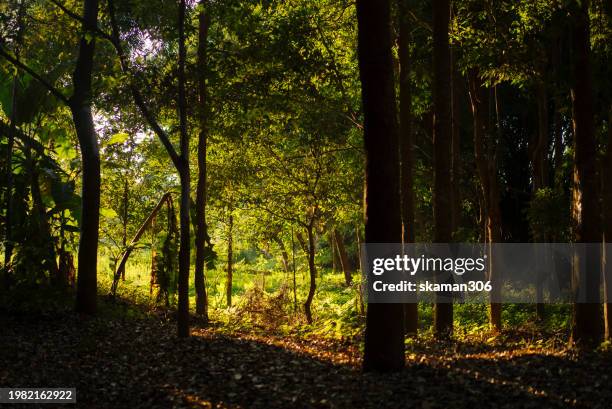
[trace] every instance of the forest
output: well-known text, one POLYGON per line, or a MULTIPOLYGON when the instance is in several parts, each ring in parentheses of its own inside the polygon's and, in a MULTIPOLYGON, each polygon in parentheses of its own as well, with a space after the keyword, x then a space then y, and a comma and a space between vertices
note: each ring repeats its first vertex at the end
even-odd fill
POLYGON ((612 245, 612 68, 612 2, 605 0, 4 0, 0 1, 0 405, 23 402, 44 407, 74 407, 75 403, 19 394, 29 388, 74 388, 77 408, 612 408, 612 245), (534 290, 512 288, 519 302, 498 298, 506 288, 491 256, 486 265, 490 297, 470 302, 448 291, 400 302, 380 302, 370 294, 369 245, 478 244, 487 249, 510 244, 585 247, 568 258, 567 265, 536 274, 534 290), (572 296, 564 301, 547 297, 546 277, 554 277, 572 296))

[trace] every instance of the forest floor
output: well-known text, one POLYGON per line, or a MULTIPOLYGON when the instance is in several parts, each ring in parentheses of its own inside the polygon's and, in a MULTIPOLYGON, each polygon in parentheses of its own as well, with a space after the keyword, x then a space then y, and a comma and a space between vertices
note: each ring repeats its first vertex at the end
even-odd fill
MULTIPOLYGON (((66 312, 52 315, 0 316, 0 387, 76 387, 78 408, 291 408, 311 407, 330 408, 612 408, 612 359, 609 353, 580 354, 564 349, 514 343, 508 337, 503 343, 488 343, 416 341, 408 345, 406 370, 395 374, 363 374, 360 370, 361 351, 357 342, 240 332, 228 332, 221 327, 193 325, 191 338, 181 340, 176 337, 174 320, 165 313, 127 318, 107 317, 85 318, 66 312)), ((43 408, 58 407, 46 404, 43 408)))

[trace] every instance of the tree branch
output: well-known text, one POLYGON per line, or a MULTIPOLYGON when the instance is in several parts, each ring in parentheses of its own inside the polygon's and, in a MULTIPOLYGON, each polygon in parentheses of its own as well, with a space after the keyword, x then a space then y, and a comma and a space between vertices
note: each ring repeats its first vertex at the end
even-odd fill
POLYGON ((30 75, 44 86, 57 98, 66 105, 70 105, 70 101, 68 97, 67 97, 51 84, 40 75, 26 65, 18 59, 14 57, 4 49, 4 47, 0 46, 0 56, 4 57, 8 61, 15 66, 21 69, 30 75))
MULTIPOLYGON (((141 112, 146 121, 163 144, 177 170, 181 168, 182 162, 178 154, 166 132, 162 129, 152 112, 148 108, 139 90, 133 82, 130 82, 130 89, 135 103, 141 112)), ((112 31, 111 41, 117 53, 119 59, 122 72, 131 76, 135 77, 134 73, 132 72, 121 44, 119 27, 116 20, 113 0, 108 0, 108 9, 112 31)))
MULTIPOLYGON (((57 0, 47 0, 52 3, 64 12, 65 14, 81 23, 85 23, 83 17, 70 10, 65 6, 57 0)), ((98 36, 107 40, 112 43, 114 43, 112 36, 101 30, 100 28, 96 27, 95 32, 98 36)))

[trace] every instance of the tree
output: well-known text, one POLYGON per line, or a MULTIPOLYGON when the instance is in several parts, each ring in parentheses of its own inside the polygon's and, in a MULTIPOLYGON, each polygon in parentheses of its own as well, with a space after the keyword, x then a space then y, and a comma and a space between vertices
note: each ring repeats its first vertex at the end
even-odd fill
POLYGON ((201 9, 198 16, 198 85, 199 103, 198 116, 200 129, 198 139, 198 172, 196 196, 196 254, 194 278, 196 293, 196 313, 201 315, 206 323, 208 319, 208 304, 205 281, 205 268, 207 244, 210 249, 210 239, 208 235, 206 219, 207 173, 206 169, 207 159, 208 117, 209 113, 206 83, 207 71, 207 50, 208 32, 210 24, 210 16, 205 8, 207 2, 203 0, 200 4, 201 9))
MULTIPOLYGON (((605 290, 604 318, 605 328, 605 340, 612 340, 612 243, 612 182, 609 178, 603 178, 603 212, 604 232, 605 266, 604 280, 605 290)), ((603 172, 608 175, 612 174, 612 107, 610 107, 608 117, 608 136, 606 152, 603 164, 603 172)))
POLYGON ((0 47, 0 54, 11 63, 25 71, 46 87, 57 98, 70 108, 74 126, 80 147, 82 160, 82 202, 79 251, 78 252, 78 269, 76 307, 77 312, 92 314, 96 313, 97 299, 97 261, 100 191, 100 163, 98 143, 91 110, 92 106, 92 76, 95 46, 95 38, 90 34, 97 31, 98 0, 85 0, 83 4, 82 31, 79 42, 79 50, 74 71, 72 76, 73 90, 73 95, 69 98, 38 74, 0 47))
MULTIPOLYGON (((344 243, 344 239, 342 235, 334 228, 332 232, 333 241, 334 241, 333 245, 337 251, 339 258, 340 263, 345 279, 346 286, 350 286, 352 282, 352 274, 353 270, 347 254, 347 252, 344 243)), ((332 258, 333 256, 334 250, 332 247, 332 258)))
MULTIPOLYGON (((399 28, 398 51, 400 68, 399 77, 399 117, 400 137, 399 141, 400 149, 400 180, 402 227, 402 243, 414 243, 415 237, 413 171, 414 163, 414 134, 412 128, 412 105, 410 48, 411 44, 411 27, 408 17, 409 8, 407 0, 399 0, 399 28)), ((404 305, 404 324, 406 333, 416 334, 418 330, 418 303, 414 302, 404 305)))
MULTIPOLYGON (((483 206, 485 213, 485 243, 489 246, 493 243, 501 242, 501 217, 497 162, 499 139, 494 137, 490 117, 490 98, 491 90, 484 85, 477 70, 473 69, 468 73, 468 78, 473 119, 474 145, 474 158, 480 183, 483 200, 483 206)), ((497 299, 498 284, 493 262, 493 257, 489 254, 488 274, 490 279, 495 287, 495 293, 493 293, 489 310, 489 317, 492 328, 497 331, 501 330, 501 305, 497 299)))
POLYGON ((189 136, 187 126, 187 111, 185 73, 186 47, 185 42, 185 24, 186 4, 184 0, 179 3, 178 12, 178 43, 179 47, 178 66, 178 89, 177 108, 179 119, 179 141, 180 155, 176 150, 165 130, 161 127, 155 115, 148 105, 136 83, 136 76, 132 70, 127 56, 123 48, 113 0, 108 0, 109 12, 112 34, 109 38, 117 52, 122 72, 132 78, 128 86, 137 107, 148 124, 163 144, 179 175, 181 192, 180 199, 180 230, 178 291, 179 295, 178 308, 177 332, 179 337, 189 337, 189 301, 188 297, 190 256, 190 180, 189 157, 189 136))
MULTIPOLYGON (((438 243, 448 243, 452 241, 452 201, 451 168, 452 143, 451 132, 451 106, 450 102, 451 76, 449 38, 450 0, 433 0, 433 88, 434 130, 433 138, 434 148, 434 241, 438 243)), ((436 302, 434 323, 436 335, 443 337, 452 333, 453 321, 453 308, 452 301, 448 299, 451 294, 439 294, 436 302)))
POLYGON ((180 126, 180 154, 178 170, 181 183, 180 210, 180 233, 178 295, 178 337, 189 337, 189 281, 190 259, 190 181, 189 158, 189 135, 187 127, 187 112, 185 67, 186 59, 185 26, 186 0, 181 0, 179 6, 178 29, 179 34, 178 79, 178 111, 180 126))
MULTIPOLYGON (((357 0, 358 35, 358 56, 360 77, 362 86, 362 96, 364 119, 364 142, 366 155, 365 176, 366 189, 364 205, 366 222, 365 229, 365 243, 401 243, 401 213, 399 197, 399 182, 398 131, 391 47, 390 18, 390 5, 388 0, 380 2, 369 0, 357 0)), ((366 371, 396 371, 403 369, 405 360, 404 351, 403 306, 399 304, 369 304, 367 308, 363 368, 366 371)))
MULTIPOLYGON (((597 243, 601 241, 598 175, 596 164, 596 144, 594 135, 592 87, 591 83, 589 1, 583 0, 582 2, 574 1, 569 5, 569 13, 572 20, 573 56, 573 83, 571 91, 574 140, 574 157, 572 197, 572 217, 575 242, 580 243, 597 243)), ((573 309, 571 343, 588 347, 597 345, 601 337, 601 313, 599 301, 600 271, 600 259, 592 244, 584 254, 586 258, 582 264, 576 258, 573 272, 574 289, 577 297, 584 297, 575 301, 573 309)))

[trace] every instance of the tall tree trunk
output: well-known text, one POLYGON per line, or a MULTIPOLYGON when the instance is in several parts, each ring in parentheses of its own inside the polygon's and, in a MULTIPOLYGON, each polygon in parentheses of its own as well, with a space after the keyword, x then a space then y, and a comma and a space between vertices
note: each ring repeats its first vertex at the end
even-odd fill
MULTIPOLYGON (((492 127, 489 112, 491 90, 484 85, 476 69, 472 69, 468 74, 471 106, 473 116, 474 154, 477 171, 481 186, 483 202, 481 207, 484 211, 484 241, 488 246, 501 241, 501 211, 499 203, 499 192, 495 148, 486 144, 485 139, 494 139, 492 135, 492 127)), ((489 254, 488 263, 488 274, 494 288, 491 293, 491 302, 489 308, 489 317, 492 328, 496 331, 501 331, 501 304, 497 303, 499 287, 493 262, 493 258, 489 254)))
POLYGON ((78 269, 76 303, 76 310, 81 313, 92 314, 96 313, 97 299, 97 259, 100 193, 100 163, 98 142, 95 130, 91 108, 92 94, 92 74, 95 45, 95 37, 86 38, 85 33, 94 33, 97 27, 98 5, 98 0, 84 0, 82 36, 80 40, 79 51, 73 77, 73 94, 69 102, 82 157, 82 202, 80 239, 78 255, 78 269))
POLYGON ((605 266, 604 282, 605 286, 605 302, 604 306, 605 340, 612 340, 612 243, 612 182, 609 175, 612 175, 612 108, 610 106, 608 120, 608 138, 605 158, 603 164, 602 175, 608 175, 608 177, 603 177, 603 204, 604 208, 603 212, 604 232, 605 266))
MULTIPOLYGON (((124 183, 122 217, 122 229, 123 227, 122 236, 122 246, 124 252, 127 245, 127 228, 128 224, 129 204, 129 181, 126 176, 124 183)), ((120 272, 122 281, 125 281, 125 265, 124 265, 120 272)))
POLYGON ((352 274, 353 270, 348 257, 344 243, 342 235, 338 233, 337 229, 333 229, 333 235, 334 239, 336 248, 339 256, 340 263, 345 279, 345 284, 349 287, 352 283, 352 274))
MULTIPOLYGON (((17 111, 17 98, 18 76, 21 72, 17 67, 12 81, 11 98, 10 127, 8 131, 6 167, 6 183, 5 204, 6 208, 5 221, 4 265, 5 274, 11 259, 14 246, 12 239, 12 224, 13 200, 12 196, 13 192, 13 170, 12 166, 14 141, 16 129, 17 111)), ((25 1, 22 0, 20 4, 17 19, 17 33, 15 55, 19 60, 23 28, 23 18, 25 10, 25 1)), ((0 279, 0 289, 4 281, 0 279)))
POLYGON ((315 294, 316 288, 316 275, 315 254, 315 250, 314 229, 313 222, 312 219, 307 228, 308 244, 307 251, 308 263, 310 279, 309 287, 309 291, 306 300, 304 304, 304 309, 307 321, 310 325, 313 321, 311 309, 312 302, 315 294))
POLYGON ((298 309, 297 302, 297 289, 296 276, 297 270, 296 272, 295 251, 295 245, 293 227, 291 229, 291 239, 292 261, 292 270, 293 292, 293 299, 294 313, 296 313, 298 309))
MULTIPOLYGON (((570 4, 570 15, 573 21, 572 35, 573 39, 573 85, 571 90, 574 137, 574 158, 572 204, 572 216, 575 243, 596 243, 601 241, 600 218, 600 208, 598 200, 598 181, 596 163, 596 143, 594 135, 593 101, 591 83, 590 54, 589 0, 570 4)), ((589 347, 597 345, 601 337, 601 315, 599 299, 600 273, 599 269, 600 263, 598 256, 589 250, 585 260, 575 260, 573 275, 574 292, 585 295, 586 300, 576 300, 574 304, 571 339, 572 343, 589 347)))
POLYGON ((181 0, 179 4, 178 30, 179 34, 178 81, 178 111, 180 126, 180 147, 179 174, 181 186, 180 209, 180 238, 179 259, 177 332, 179 337, 186 337, 190 336, 189 323, 189 290, 190 256, 190 180, 189 157, 189 139, 187 127, 187 113, 185 67, 186 58, 185 29, 186 0, 181 0))
MULTIPOLYGON (((450 91, 451 87, 450 54, 448 30, 450 17, 450 0, 433 0, 433 88, 434 124, 433 140, 434 144, 434 231, 434 241, 440 243, 448 243, 452 241, 452 193, 451 176, 452 154, 450 91)), ((434 318, 434 329, 437 336, 442 337, 450 336, 453 330, 453 305, 448 299, 452 295, 447 293, 437 294, 434 318), (440 296, 448 300, 440 300, 440 296)))
MULTIPOLYGON (((414 223, 414 194, 413 179, 414 157, 414 135, 412 129, 412 93, 410 80, 411 68, 411 58, 410 54, 411 34, 412 27, 408 18, 409 6, 409 0, 399 0, 399 40, 398 49, 400 69, 399 76, 399 114, 400 176, 401 211, 402 227, 402 243, 414 243, 415 238, 414 223)), ((404 329, 407 334, 416 334, 418 330, 418 305, 415 294, 413 302, 404 304, 404 329)))
MULTIPOLYGON (((553 94, 553 127, 552 131, 554 148, 554 176, 553 187, 556 189, 562 189, 563 177, 563 172, 562 168, 564 148, 563 137, 563 129, 561 109, 563 104, 559 92, 555 91, 553 94)), ((564 68, 560 61, 562 48, 561 35, 557 35, 553 39, 551 50, 551 61, 553 68, 553 73, 554 77, 559 78, 561 69, 564 68)), ((556 82, 553 86, 560 88, 556 82)))
MULTIPOLYGON (((399 141, 391 43, 389 0, 376 1, 370 0, 357 0, 358 38, 358 57, 361 83, 364 118, 364 141, 366 157, 365 174, 366 193, 364 202, 365 212, 365 243, 401 243, 402 234, 399 180, 399 141)), ((377 304, 368 304, 366 316, 366 324, 363 367, 364 371, 400 371, 405 365, 404 349, 403 304, 377 304)))
POLYGON ((456 60, 457 60, 455 50, 452 46, 450 50, 451 66, 451 114, 452 164, 451 169, 452 191, 452 227, 453 233, 459 229, 461 221, 461 199, 460 195, 461 165, 462 161, 461 154, 460 122, 461 112, 461 103, 463 92, 463 88, 461 85, 461 75, 458 71, 456 60))
MULTIPOLYGON (((548 140, 548 103, 546 90, 544 82, 537 83, 536 94, 538 118, 538 128, 537 139, 532 154, 533 182, 533 198, 535 198, 539 190, 548 186, 548 168, 547 164, 548 140)), ((544 320, 544 315, 545 309, 543 301, 544 293, 543 285, 544 277, 539 276, 536 282, 536 316, 539 321, 544 320)), ((544 232, 538 231, 534 235, 534 241, 543 243, 548 241, 550 238, 545 236, 544 232)))
POLYGON ((332 263, 332 269, 333 273, 336 273, 338 269, 338 264, 339 266, 340 262, 338 259, 338 253, 336 247, 336 242, 334 229, 332 229, 328 234, 329 243, 331 255, 332 263))
MULTIPOLYGON (((355 224, 355 232, 358 251, 358 255, 359 269, 361 274, 363 275, 364 267, 363 269, 362 246, 362 242, 360 229, 359 224, 355 224)), ((363 296, 364 288, 363 280, 364 279, 360 278, 360 284, 358 288, 358 301, 359 313, 364 316, 365 313, 364 298, 363 296)))
MULTIPOLYGON (((180 156, 177 152, 168 135, 157 121, 155 113, 149 108, 140 91, 132 81, 129 86, 135 104, 146 121, 162 143, 179 175, 181 185, 180 218, 179 281, 178 323, 177 330, 179 337, 189 337, 189 301, 188 296, 190 253, 189 209, 190 203, 189 141, 187 127, 185 87, 185 63, 186 55, 184 25, 186 6, 185 1, 181 0, 179 4, 179 17, 178 22, 179 34, 178 107, 180 122, 180 156)), ((129 59, 122 47, 121 40, 121 35, 115 13, 114 0, 107 0, 110 23, 112 31, 112 43, 118 55, 122 72, 127 75, 134 75, 129 63, 129 59)))
POLYGON ((230 212, 228 222, 227 254, 227 266, 226 289, 226 298, 227 306, 231 308, 232 302, 233 278, 233 217, 232 208, 230 205, 230 212))
POLYGON ((199 103, 198 112, 200 129, 198 141, 198 177, 196 195, 196 236, 195 240, 196 248, 195 280, 196 302, 196 313, 200 315, 204 321, 208 322, 208 303, 205 281, 205 247, 208 236, 206 220, 207 176, 207 153, 208 119, 209 114, 206 82, 207 74, 207 47, 208 31, 210 24, 210 19, 205 8, 208 1, 200 0, 198 43, 198 83, 199 103))
POLYGON ((6 208, 5 223, 4 263, 5 273, 11 261, 14 245, 12 237, 13 209, 13 166, 12 168, 13 154, 14 138, 16 127, 15 121, 17 114, 17 100, 16 96, 18 80, 17 76, 19 72, 18 70, 14 75, 12 87, 12 105, 10 117, 10 126, 8 134, 6 165, 6 180, 5 203, 6 208))

